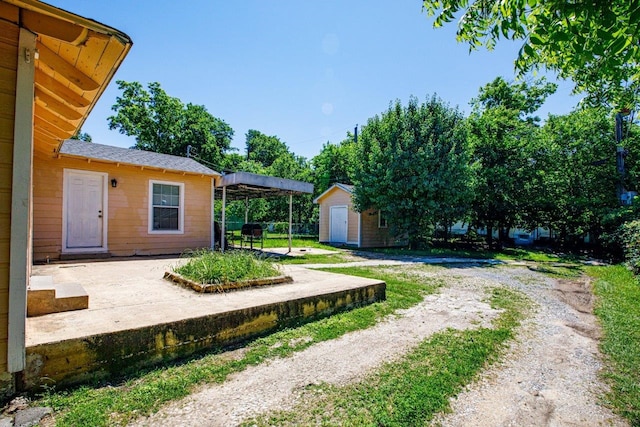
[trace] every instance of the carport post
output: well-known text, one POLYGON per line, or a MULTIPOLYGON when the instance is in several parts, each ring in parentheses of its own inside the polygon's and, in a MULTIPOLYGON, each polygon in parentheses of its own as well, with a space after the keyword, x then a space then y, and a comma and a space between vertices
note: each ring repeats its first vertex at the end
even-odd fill
POLYGON ((226 186, 223 186, 222 193, 222 201, 221 224, 221 240, 220 238, 221 244, 221 252, 223 252, 224 253, 226 234, 225 220, 226 202, 226 186))
POLYGON ((289 197, 289 233, 288 237, 289 253, 291 252, 292 248, 292 192, 290 192, 289 197))
POLYGON ((244 219, 245 224, 248 223, 248 219, 249 205, 248 196, 246 196, 245 199, 245 221, 244 219))
POLYGON ((212 199, 211 210, 211 247, 214 252, 215 250, 215 243, 216 239, 215 230, 215 177, 212 181, 212 196, 211 201, 212 199))

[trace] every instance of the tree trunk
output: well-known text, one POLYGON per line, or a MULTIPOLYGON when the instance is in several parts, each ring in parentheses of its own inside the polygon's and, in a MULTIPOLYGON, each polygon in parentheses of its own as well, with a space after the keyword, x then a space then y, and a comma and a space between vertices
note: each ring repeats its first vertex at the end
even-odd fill
POLYGON ((449 239, 450 226, 449 226, 447 221, 444 221, 445 226, 444 227, 444 232, 443 237, 445 245, 448 243, 449 239))
POLYGON ((507 240, 508 236, 508 230, 506 227, 502 226, 500 226, 499 229, 499 241, 502 246, 507 240))
POLYGON ((487 233, 486 236, 486 242, 489 250, 493 249, 492 248, 493 243, 493 239, 492 235, 493 227, 488 225, 486 228, 487 233))

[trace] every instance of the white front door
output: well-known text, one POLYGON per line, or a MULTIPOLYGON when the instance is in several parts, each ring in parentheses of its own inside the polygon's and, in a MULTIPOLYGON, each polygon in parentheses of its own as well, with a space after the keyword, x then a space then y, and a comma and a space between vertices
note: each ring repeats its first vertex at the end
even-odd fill
POLYGON ((347 222, 347 206, 332 206, 330 209, 330 242, 335 243, 347 243, 347 229, 348 231, 347 222))
POLYGON ((105 208, 104 203, 104 188, 106 180, 106 174, 81 171, 75 171, 65 170, 65 177, 66 249, 97 248, 104 248, 103 234, 105 208))

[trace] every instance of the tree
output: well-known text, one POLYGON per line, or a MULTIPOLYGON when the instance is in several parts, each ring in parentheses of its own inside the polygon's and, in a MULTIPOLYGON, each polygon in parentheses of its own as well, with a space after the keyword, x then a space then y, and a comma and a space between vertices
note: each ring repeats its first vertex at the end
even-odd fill
MULTIPOLYGON (((272 220, 271 215, 271 210, 268 199, 254 198, 249 198, 248 203, 248 212, 246 200, 241 200, 233 201, 228 203, 226 212, 227 218, 232 218, 236 221, 244 222, 245 213, 248 213, 248 222, 260 222, 272 220)), ((264 175, 268 173, 266 168, 258 162, 251 160, 246 160, 245 156, 238 156, 236 152, 229 155, 225 156, 225 161, 234 162, 230 168, 233 172, 240 171, 264 175)))
POLYGON ((423 104, 419 104, 417 99, 412 97, 405 108, 398 101, 381 115, 368 120, 357 147, 358 166, 354 176, 354 204, 357 210, 378 209, 388 221, 394 235, 407 235, 413 250, 432 235, 436 225, 453 221, 461 217, 465 209, 469 195, 470 172, 466 130, 462 114, 456 109, 451 108, 434 95, 423 104))
MULTIPOLYGON (((311 181, 311 170, 309 162, 303 157, 297 156, 289 150, 288 146, 276 136, 268 136, 257 130, 251 129, 246 134, 246 160, 239 165, 238 169, 263 174, 307 182, 311 181), (255 165, 248 170, 246 166, 255 165)), ((261 206, 260 210, 261 216, 254 216, 255 221, 288 221, 289 215, 289 202, 288 197, 267 198, 266 202, 251 202, 251 206, 261 206)), ((300 195, 293 198, 294 221, 299 223, 310 222, 314 209, 311 195, 300 195)))
POLYGON ((268 136, 256 130, 251 129, 246 134, 246 140, 247 160, 252 160, 261 164, 265 167, 269 167, 280 157, 290 154, 289 149, 285 143, 281 141, 277 136, 268 136))
MULTIPOLYGON (((279 157, 274 162, 267 170, 270 175, 285 178, 307 182, 312 182, 312 173, 310 164, 306 158, 287 152, 287 154, 279 157)), ((304 194, 293 197, 293 221, 296 223, 309 223, 312 219, 314 211, 313 198, 311 194, 304 194)), ((269 203, 272 220, 284 221, 288 221, 289 215, 289 202, 288 197, 270 198, 269 203)))
POLYGON ((332 144, 328 143, 324 144, 320 153, 312 159, 314 188, 316 194, 320 194, 328 189, 333 184, 338 183, 352 184, 356 165, 356 144, 352 135, 348 134, 346 139, 337 144, 332 144))
POLYGON ((108 118, 110 130, 117 129, 120 133, 136 137, 136 143, 133 148, 186 157, 190 145, 189 154, 218 169, 222 165, 225 152, 229 149, 234 130, 222 120, 211 115, 204 106, 189 103, 185 105, 177 98, 169 96, 157 82, 148 84, 148 91, 138 82, 117 81, 118 87, 122 92, 122 96, 116 98, 116 102, 112 107, 116 114, 108 118))
POLYGON ((490 83, 481 88, 478 97, 472 100, 471 104, 476 112, 480 112, 500 107, 516 113, 518 118, 538 122, 540 118, 530 115, 537 111, 542 105, 548 96, 556 91, 557 85, 553 83, 549 83, 543 78, 530 82, 510 83, 506 81, 501 77, 498 77, 490 83))
POLYGON ((85 132, 84 131, 83 133, 81 128, 69 139, 79 140, 87 142, 92 142, 92 138, 91 135, 85 132))
POLYGON ((561 78, 571 78, 576 84, 576 92, 587 91, 595 102, 614 101, 617 107, 633 108, 637 102, 638 88, 640 84, 640 45, 638 41, 638 29, 640 25, 640 2, 616 0, 608 2, 591 1, 537 0, 470 1, 466 0, 423 0, 423 8, 429 16, 435 16, 434 27, 439 27, 451 21, 459 15, 457 35, 458 40, 469 44, 471 51, 484 45, 491 50, 500 39, 521 40, 522 46, 515 64, 520 73, 542 67, 558 72, 561 78))
POLYGON ((615 144, 612 121, 603 109, 582 109, 563 116, 550 116, 541 131, 544 150, 540 154, 541 163, 539 169, 543 175, 541 181, 544 197, 548 202, 539 204, 539 211, 545 217, 546 223, 559 234, 561 241, 569 245, 577 243, 586 233, 590 233, 592 238, 597 238, 603 218, 619 205, 615 189, 619 179, 616 169, 615 144))
POLYGON ((531 116, 544 101, 547 95, 555 91, 555 86, 542 79, 531 83, 509 84, 500 77, 480 89, 479 96, 472 101, 473 113, 468 119, 470 130, 473 159, 477 166, 475 177, 475 189, 472 203, 473 221, 476 225, 487 228, 487 245, 492 246, 493 230, 499 229, 501 240, 506 239, 505 231, 514 226, 535 222, 530 213, 536 210, 531 204, 532 197, 537 194, 533 178, 536 167, 537 134, 538 130, 536 123, 539 119, 531 116))

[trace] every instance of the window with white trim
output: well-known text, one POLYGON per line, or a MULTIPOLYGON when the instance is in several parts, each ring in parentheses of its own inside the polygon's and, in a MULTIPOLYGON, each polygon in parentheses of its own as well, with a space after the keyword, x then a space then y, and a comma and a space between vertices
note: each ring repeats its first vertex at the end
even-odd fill
POLYGON ((149 233, 160 234, 182 234, 184 230, 184 184, 180 183, 160 181, 149 181, 149 198, 150 202, 149 211, 149 233))
POLYGON ((378 212, 378 227, 381 228, 386 228, 388 227, 387 220, 381 213, 380 209, 378 212))

